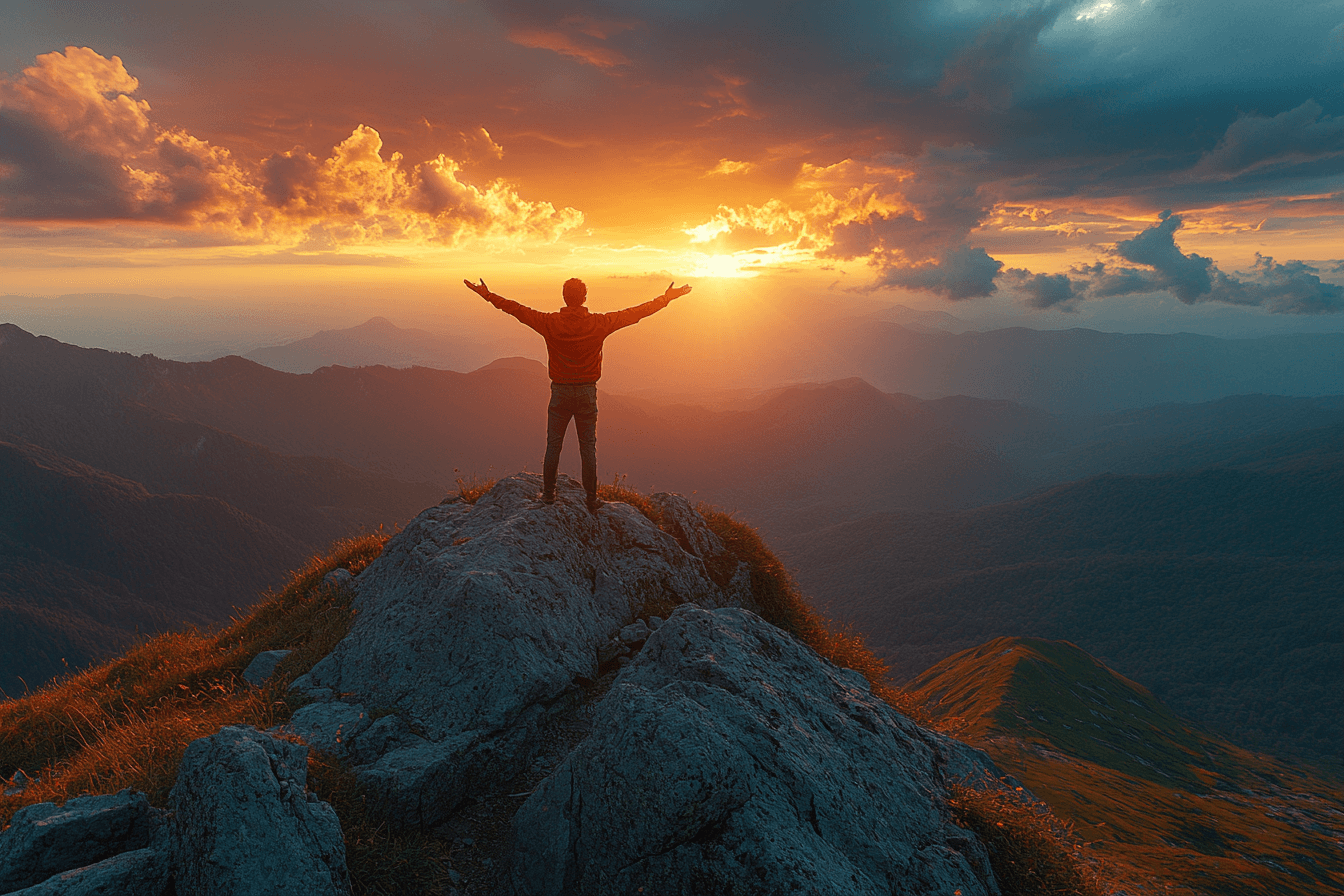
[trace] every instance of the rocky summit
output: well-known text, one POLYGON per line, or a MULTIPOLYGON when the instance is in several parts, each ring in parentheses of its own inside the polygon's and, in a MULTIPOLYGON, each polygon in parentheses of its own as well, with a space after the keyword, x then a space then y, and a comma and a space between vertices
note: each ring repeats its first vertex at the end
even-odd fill
MULTIPOLYGON (((335 755, 357 777, 369 806, 391 827, 452 836, 464 812, 487 805, 497 818, 481 874, 466 880, 453 871, 450 892, 514 894, 887 894, 895 892, 989 896, 1000 893, 984 844, 950 819, 949 784, 995 771, 984 754, 916 725, 875 695, 861 674, 835 666, 757 614, 752 574, 681 496, 655 494, 642 509, 612 501, 590 514, 579 486, 563 477, 553 506, 539 501, 540 477, 522 474, 502 480, 471 504, 456 495, 425 511, 387 543, 380 557, 350 581, 356 614, 347 637, 292 686, 307 701, 281 730, 227 728, 188 747, 166 814, 130 794, 62 809, 69 842, 49 845, 53 805, 26 810, 0 838, 0 892, 85 893, 343 893, 351 887, 335 814, 306 790, 305 745, 335 755)), ((249 679, 265 680, 276 658, 269 658, 249 679)))

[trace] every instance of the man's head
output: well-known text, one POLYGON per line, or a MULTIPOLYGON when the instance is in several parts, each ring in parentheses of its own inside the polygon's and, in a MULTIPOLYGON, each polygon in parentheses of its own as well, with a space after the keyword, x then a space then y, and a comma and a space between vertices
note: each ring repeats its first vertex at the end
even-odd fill
POLYGON ((563 283, 563 296, 565 303, 569 306, 580 306, 584 304, 586 300, 587 288, 583 281, 576 278, 572 278, 563 283))

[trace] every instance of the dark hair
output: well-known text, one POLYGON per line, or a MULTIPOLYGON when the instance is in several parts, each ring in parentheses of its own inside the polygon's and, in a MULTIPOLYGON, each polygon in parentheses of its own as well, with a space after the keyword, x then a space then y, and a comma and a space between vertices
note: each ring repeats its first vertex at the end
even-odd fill
POLYGON ((571 306, 584 304, 586 299, 587 289, 583 281, 577 278, 571 278, 563 283, 563 296, 566 304, 571 306))

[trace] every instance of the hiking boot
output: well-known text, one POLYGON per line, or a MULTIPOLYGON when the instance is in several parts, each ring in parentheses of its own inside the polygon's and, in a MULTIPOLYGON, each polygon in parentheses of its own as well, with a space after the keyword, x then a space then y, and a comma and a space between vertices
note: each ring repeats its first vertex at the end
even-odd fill
POLYGON ((555 500, 555 493, 543 491, 539 496, 540 500, 547 505, 552 505, 555 500))
POLYGON ((589 496, 587 500, 587 509, 592 514, 596 514, 598 510, 604 506, 606 502, 595 496, 589 496))

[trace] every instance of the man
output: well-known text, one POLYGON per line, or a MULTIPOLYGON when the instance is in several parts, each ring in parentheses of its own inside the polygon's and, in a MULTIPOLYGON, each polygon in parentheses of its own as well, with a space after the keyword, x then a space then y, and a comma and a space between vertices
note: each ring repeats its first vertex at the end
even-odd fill
POLYGON ((499 309, 513 316, 542 335, 547 344, 549 373, 552 383, 548 415, 547 444, 543 468, 542 502, 554 503, 557 471, 564 439, 571 417, 575 420, 582 466, 582 479, 589 511, 595 513, 602 505, 597 496, 596 441, 597 381, 600 377, 603 341, 612 332, 632 324, 664 308, 673 300, 690 292, 690 285, 675 289, 671 283, 662 296, 644 304, 616 312, 593 314, 585 306, 587 286, 576 277, 564 282, 562 292, 565 305, 559 312, 540 312, 492 293, 482 279, 478 285, 464 279, 464 284, 499 309))

